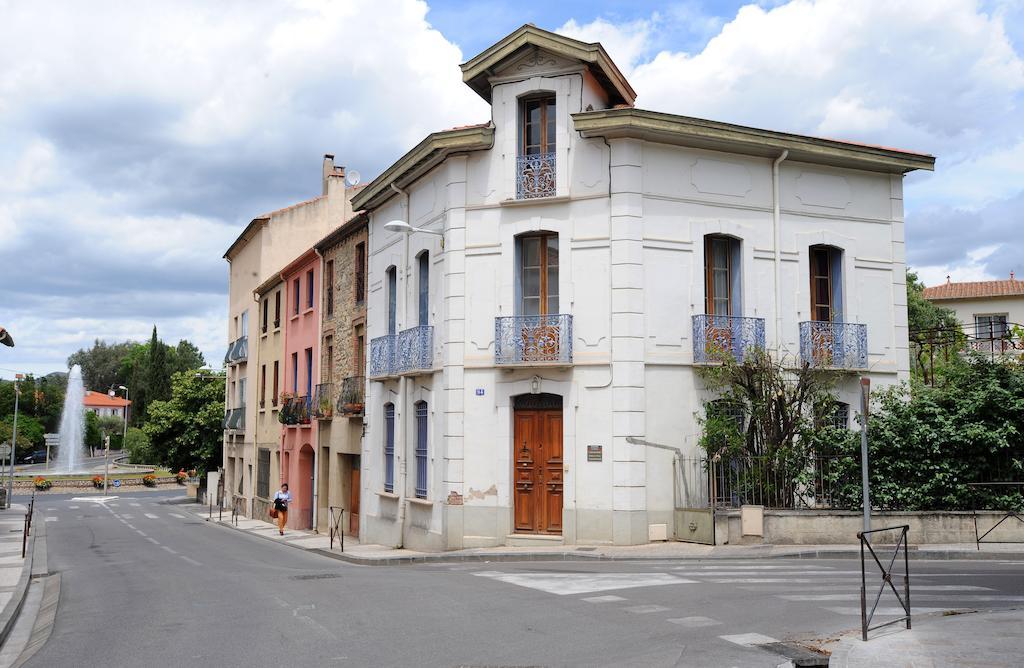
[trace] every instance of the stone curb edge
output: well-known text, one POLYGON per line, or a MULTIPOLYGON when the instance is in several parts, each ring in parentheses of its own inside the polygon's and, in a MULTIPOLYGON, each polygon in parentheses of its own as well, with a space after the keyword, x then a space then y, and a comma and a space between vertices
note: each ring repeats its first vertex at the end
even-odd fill
POLYGON ((0 647, 4 644, 14 627, 27 595, 30 581, 33 576, 33 562, 37 535, 45 530, 45 520, 33 526, 29 534, 28 542, 26 546, 26 556, 19 579, 12 596, 0 614, 0 647))
MULTIPOLYGON (((322 548, 309 548, 276 539, 270 536, 263 536, 232 525, 230 520, 210 520, 200 515, 204 521, 292 548, 359 565, 372 566, 396 566, 420 563, 465 563, 555 561, 675 561, 769 559, 811 559, 820 558, 847 559, 860 557, 860 550, 837 551, 813 550, 781 554, 654 556, 611 556, 595 554, 563 552, 500 553, 482 554, 457 554, 441 553, 402 557, 380 558, 363 557, 322 548)), ((917 551, 912 547, 908 554, 910 559, 947 560, 1024 560, 1024 552, 986 553, 975 553, 956 551, 917 551)))

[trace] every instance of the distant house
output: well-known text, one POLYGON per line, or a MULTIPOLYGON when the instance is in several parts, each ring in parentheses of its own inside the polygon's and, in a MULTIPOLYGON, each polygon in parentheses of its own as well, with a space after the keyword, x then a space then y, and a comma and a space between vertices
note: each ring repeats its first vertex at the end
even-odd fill
POLYGON ((100 417, 107 416, 115 416, 121 419, 125 418, 126 412, 131 403, 130 401, 117 397, 110 397, 106 393, 91 391, 86 391, 83 403, 86 410, 95 414, 100 417))
POLYGON ((933 303, 953 310, 962 325, 972 347, 983 352, 1008 352, 1019 347, 1021 341, 1016 341, 1012 331, 1014 326, 1021 326, 1024 321, 1024 281, 1016 279, 1012 271, 1008 280, 1001 280, 970 282, 952 282, 948 278, 945 284, 924 289, 923 296, 933 303))

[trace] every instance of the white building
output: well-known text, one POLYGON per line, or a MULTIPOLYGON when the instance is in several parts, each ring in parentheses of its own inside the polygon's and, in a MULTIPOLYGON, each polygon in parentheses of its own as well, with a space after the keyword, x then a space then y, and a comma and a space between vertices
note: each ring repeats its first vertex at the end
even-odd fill
POLYGON ((650 446, 661 443, 695 456, 699 434, 695 416, 708 398, 695 372, 712 340, 738 353, 759 344, 789 359, 851 369, 839 391, 852 404, 862 372, 879 385, 908 378, 902 181, 906 172, 935 165, 928 155, 762 130, 634 108, 635 92, 599 44, 587 44, 525 25, 462 66, 464 81, 492 105, 491 122, 431 134, 353 198, 353 208, 369 212, 368 385, 362 463, 364 541, 425 549, 556 542, 638 544, 673 528, 673 451, 650 446), (384 228, 395 219, 439 234, 403 233, 384 228))
POLYGON ((948 279, 945 284, 924 288, 923 297, 936 304, 951 309, 964 329, 969 347, 980 352, 1020 354, 1024 343, 1014 329, 1024 327, 1024 281, 1017 280, 1012 271, 1008 280, 1001 280, 966 282, 953 282, 948 279))

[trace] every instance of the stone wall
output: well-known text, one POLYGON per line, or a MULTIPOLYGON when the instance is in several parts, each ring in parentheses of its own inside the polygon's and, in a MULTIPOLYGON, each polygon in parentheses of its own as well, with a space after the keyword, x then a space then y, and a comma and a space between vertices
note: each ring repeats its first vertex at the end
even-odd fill
MULTIPOLYGON (((343 380, 348 377, 364 375, 364 369, 356 361, 355 328, 360 325, 365 325, 366 311, 366 258, 364 254, 364 281, 363 300, 357 303, 355 299, 356 245, 362 242, 364 250, 368 248, 366 227, 362 226, 325 251, 324 263, 334 261, 333 291, 334 295, 333 315, 327 316, 326 302, 322 308, 323 322, 321 349, 321 382, 332 382, 334 386, 334 400, 336 401, 343 380), (328 337, 332 337, 333 355, 333 368, 328 369, 328 337)), ((365 346, 369 344, 364 332, 364 348, 363 355, 365 360, 365 346)))

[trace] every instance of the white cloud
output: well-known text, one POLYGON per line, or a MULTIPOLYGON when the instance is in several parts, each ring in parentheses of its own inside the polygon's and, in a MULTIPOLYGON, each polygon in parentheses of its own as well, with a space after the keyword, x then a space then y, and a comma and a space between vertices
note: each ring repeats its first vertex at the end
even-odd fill
POLYGON ((598 18, 589 23, 582 25, 571 19, 555 31, 559 34, 589 42, 600 42, 613 60, 626 73, 630 72, 647 50, 653 27, 660 17, 656 14, 650 19, 642 19, 623 24, 614 24, 603 18, 598 18))

